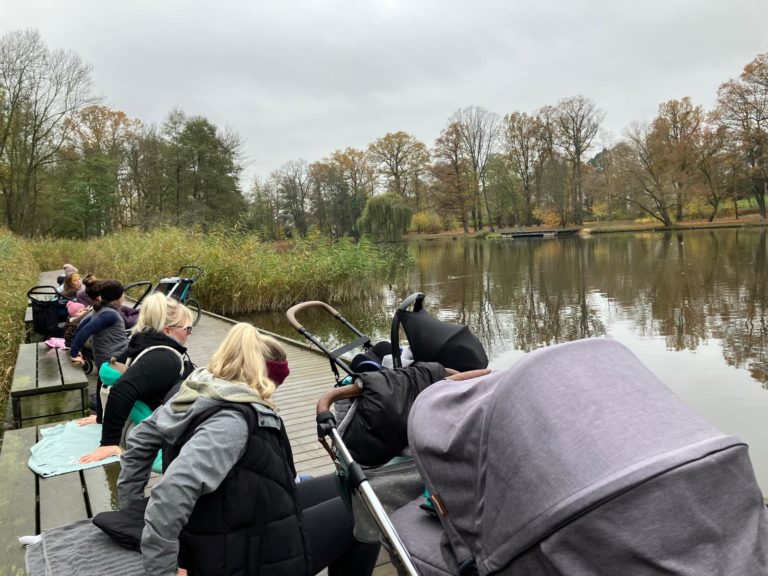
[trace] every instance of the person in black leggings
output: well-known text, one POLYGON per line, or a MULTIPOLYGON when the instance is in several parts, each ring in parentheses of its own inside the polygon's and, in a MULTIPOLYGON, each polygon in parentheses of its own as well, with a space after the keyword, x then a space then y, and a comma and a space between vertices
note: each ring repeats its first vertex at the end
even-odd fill
POLYGON ((297 487, 298 502, 303 512, 304 526, 308 536, 313 564, 313 575, 325 568, 329 568, 329 576, 364 575, 371 574, 375 566, 380 546, 357 541, 352 533, 354 523, 351 512, 340 496, 334 475, 330 474, 301 482, 297 487))

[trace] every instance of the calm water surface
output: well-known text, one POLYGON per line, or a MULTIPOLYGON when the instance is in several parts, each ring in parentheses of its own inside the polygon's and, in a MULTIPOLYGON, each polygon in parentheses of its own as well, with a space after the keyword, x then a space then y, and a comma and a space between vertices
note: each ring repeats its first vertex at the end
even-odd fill
MULTIPOLYGON (((368 300, 336 306, 356 327, 376 340, 388 338, 392 315, 400 301, 415 290, 426 293, 426 308, 443 320, 468 324, 485 345, 493 368, 506 368, 527 352, 542 346, 589 337, 609 337, 626 345, 688 404, 725 432, 737 435, 750 444, 750 453, 764 494, 768 494, 768 354, 768 288, 767 283, 768 239, 765 229, 725 230, 603 235, 589 238, 502 240, 445 240, 412 242, 403 248, 411 265, 372 286, 368 300)), ((326 314, 304 313, 298 320, 332 347, 352 338, 326 314)), ((282 314, 261 314, 247 318, 264 329, 298 338, 282 314)))

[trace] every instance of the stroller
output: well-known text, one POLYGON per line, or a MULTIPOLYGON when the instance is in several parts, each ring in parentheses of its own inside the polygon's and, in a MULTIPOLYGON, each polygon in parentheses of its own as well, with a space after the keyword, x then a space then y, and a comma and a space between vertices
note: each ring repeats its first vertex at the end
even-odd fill
POLYGON ((68 299, 62 296, 54 286, 42 285, 31 288, 27 293, 28 300, 32 309, 32 317, 33 331, 42 337, 63 337, 67 316, 66 304, 68 299))
POLYGON ((359 540, 379 542, 381 533, 389 544, 395 563, 407 574, 418 574, 387 516, 386 511, 395 509, 423 492, 423 483, 407 450, 406 422, 410 406, 419 392, 445 375, 443 367, 436 364, 415 366, 406 370, 382 370, 383 353, 391 351, 393 368, 400 368, 402 363, 399 335, 401 325, 408 339, 414 362, 439 362, 460 370, 487 367, 487 357, 481 344, 466 326, 446 324, 432 317, 423 308, 424 294, 416 293, 405 299, 394 315, 391 330, 391 343, 381 342, 375 345, 333 308, 322 302, 301 303, 288 310, 287 317, 293 327, 328 356, 337 386, 318 401, 318 436, 337 467, 337 477, 355 517, 355 535, 359 540), (296 313, 309 307, 321 307, 356 336, 352 341, 332 351, 296 320, 296 313), (376 437, 372 443, 350 441, 359 436, 353 429, 362 421, 361 427, 377 430, 376 437), (350 385, 354 376, 365 380, 365 404, 349 400, 361 395, 359 386, 350 385), (383 412, 399 415, 394 421, 378 420, 375 407, 388 406, 383 412), (342 356, 356 349, 363 350, 348 363, 342 356), (332 405, 337 409, 335 415, 329 411, 332 405), (347 374, 343 378, 339 369, 347 374))
POLYGON ((408 426, 411 451, 428 490, 432 512, 425 512, 421 496, 391 514, 389 521, 414 568, 421 576, 539 574, 548 576, 635 575, 767 574, 768 570, 768 516, 744 443, 723 433, 692 412, 623 345, 604 339, 591 339, 538 349, 506 370, 473 380, 436 383, 418 396, 411 409, 408 426))
MULTIPOLYGON (((197 325, 201 315, 201 307, 198 301, 191 297, 191 289, 193 284, 203 276, 204 272, 201 268, 195 265, 185 265, 178 269, 177 275, 161 278, 158 282, 151 290, 146 290, 137 300, 136 306, 140 305, 147 293, 160 292, 169 297, 173 297, 191 310, 193 314, 193 325, 197 325)), ((132 284, 132 286, 152 284, 147 281, 141 281, 132 284)))

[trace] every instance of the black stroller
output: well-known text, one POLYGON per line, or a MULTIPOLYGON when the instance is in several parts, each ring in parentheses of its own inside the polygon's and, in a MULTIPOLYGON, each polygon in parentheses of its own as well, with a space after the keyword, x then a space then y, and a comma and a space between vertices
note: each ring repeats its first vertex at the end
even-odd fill
POLYGON ((308 302, 296 305, 287 312, 288 319, 294 328, 328 356, 337 386, 318 401, 318 436, 337 467, 337 475, 355 517, 355 535, 359 540, 377 542, 384 537, 396 563, 404 573, 417 574, 386 513, 409 501, 423 491, 423 483, 407 450, 405 427, 410 406, 418 393, 427 386, 445 375, 445 369, 437 364, 417 365, 401 371, 400 326, 405 331, 414 362, 436 362, 460 370, 483 368, 487 365, 487 357, 481 344, 466 326, 446 324, 430 316, 423 306, 424 294, 416 293, 404 300, 394 315, 391 330, 391 342, 381 342, 375 345, 333 308, 322 302, 308 302), (352 341, 331 351, 296 320, 296 313, 311 307, 320 307, 329 313, 355 336, 352 341), (354 430, 359 426, 377 430, 373 441, 354 442, 363 435, 354 430), (393 370, 382 370, 383 355, 391 351, 393 370), (351 383, 355 376, 364 383, 365 394, 360 401, 349 401, 362 393, 360 387, 351 383), (378 419, 381 412, 399 415, 394 419, 378 419), (356 350, 361 351, 349 362, 343 357, 356 350), (335 414, 330 412, 331 406, 335 407, 335 414))
POLYGON ((203 269, 195 265, 186 265, 181 267, 175 275, 167 277, 161 278, 153 288, 150 281, 144 281, 136 282, 130 285, 131 287, 138 286, 151 286, 141 296, 137 298, 136 306, 140 305, 145 296, 149 293, 160 292, 179 301, 191 310, 193 314, 193 325, 197 325, 200 319, 201 313, 201 307, 198 301, 190 295, 193 284, 201 278, 204 274, 203 269))

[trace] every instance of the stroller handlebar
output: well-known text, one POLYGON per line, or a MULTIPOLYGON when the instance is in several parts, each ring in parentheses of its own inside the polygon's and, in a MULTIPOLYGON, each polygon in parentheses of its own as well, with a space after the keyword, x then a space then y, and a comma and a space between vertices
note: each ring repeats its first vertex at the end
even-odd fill
POLYGON ((349 385, 336 387, 323 394, 318 401, 316 409, 316 413, 319 415, 326 412, 329 412, 332 405, 341 400, 356 397, 362 395, 362 390, 359 386, 352 384, 354 385, 349 385))
POLYGON ((202 277, 204 273, 203 269, 198 266, 194 265, 185 265, 181 267, 180 266, 177 276, 182 277, 184 276, 183 272, 186 270, 194 271, 190 278, 194 281, 198 280, 201 276, 202 277))
POLYGON ((305 329, 297 320, 295 316, 297 312, 312 307, 322 307, 335 317, 341 317, 340 313, 332 307, 324 302, 320 301, 309 301, 300 303, 293 306, 286 311, 286 316, 289 322, 297 331, 301 332, 305 329))

